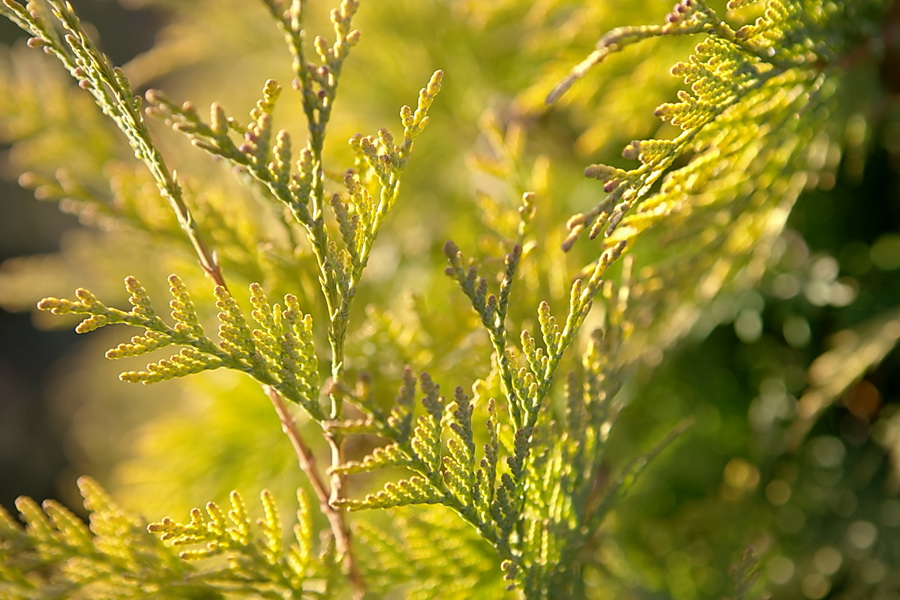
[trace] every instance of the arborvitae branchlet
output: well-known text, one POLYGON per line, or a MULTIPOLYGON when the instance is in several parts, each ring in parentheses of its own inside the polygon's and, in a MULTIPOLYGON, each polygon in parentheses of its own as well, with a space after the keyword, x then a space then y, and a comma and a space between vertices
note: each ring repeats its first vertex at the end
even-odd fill
MULTIPOLYGON (((674 100, 658 106, 655 116, 671 126, 672 137, 631 141, 621 154, 632 168, 593 163, 583 174, 598 181, 595 206, 568 219, 560 246, 571 252, 583 236, 595 240, 587 264, 562 277, 535 272, 536 254, 553 252, 536 233, 543 205, 559 200, 517 189, 521 204, 497 221, 496 257, 453 240, 443 244, 447 274, 470 306, 450 318, 479 327, 482 372, 465 381, 453 381, 440 370, 456 358, 452 351, 396 369, 392 389, 376 388, 348 350, 363 316, 354 308, 377 241, 398 201, 415 142, 428 125, 444 76, 436 70, 412 106, 400 110, 400 129, 350 137, 346 164, 334 164, 325 147, 344 67, 361 37, 353 25, 359 3, 345 0, 330 13, 334 36, 305 40, 306 1, 263 0, 286 42, 305 132, 276 129, 283 88, 270 78, 244 121, 214 102, 207 118, 193 105, 150 90, 146 112, 131 83, 90 38, 70 6, 61 0, 24 3, 4 0, 0 13, 33 36, 28 44, 56 57, 124 135, 146 173, 120 172, 109 187, 128 188, 129 179, 151 183, 172 214, 161 218, 141 213, 145 195, 110 203, 68 176, 26 178, 42 195, 61 199, 91 222, 124 224, 160 240, 178 239, 183 254, 198 263, 209 288, 169 275, 169 317, 160 316, 151 295, 134 276, 125 280, 130 310, 114 309, 83 288, 72 299, 44 298, 40 310, 81 316, 80 334, 119 324, 144 330, 106 352, 109 359, 141 357, 164 349, 172 353, 119 376, 123 381, 149 384, 223 368, 247 375, 262 386, 308 480, 288 544, 272 493, 261 493, 262 519, 254 523, 239 493, 232 493, 227 511, 212 501, 182 524, 168 517, 148 526, 119 509, 92 480, 81 480, 90 529, 57 503, 18 502, 23 528, 6 512, 0 513, 0 588, 13 599, 60 593, 80 597, 127 597, 135 590, 167 597, 365 597, 404 588, 413 597, 499 596, 505 587, 526 598, 585 598, 603 522, 648 463, 687 426, 679 426, 645 452, 625 460, 608 454, 608 440, 622 408, 618 394, 636 364, 684 335, 707 303, 726 286, 752 281, 769 257, 755 248, 772 244, 804 184, 832 167, 803 142, 820 137, 835 145, 855 107, 841 70, 887 9, 885 1, 730 1, 725 19, 703 0, 680 0, 659 25, 616 28, 546 98, 564 104, 608 56, 654 38, 698 37, 692 53, 670 69, 683 83, 674 100), (144 119, 146 113, 159 117, 197 148, 227 165, 263 204, 282 247, 228 224, 228 205, 203 204, 170 168, 144 119), (524 295, 552 278, 562 293, 546 301, 524 295), (393 519, 397 530, 355 515, 378 509, 393 519), (360 442, 353 456, 346 456, 346 441, 360 442), (350 477, 368 487, 349 490, 350 477), (665 256, 647 259, 663 243, 665 256)), ((507 136, 486 134, 496 156, 477 160, 481 167, 514 179, 503 153, 514 156, 523 146, 511 125, 507 136)), ((754 562, 745 556, 734 577, 736 598, 752 593, 754 562)), ((545 262, 561 269, 563 258, 545 262)))

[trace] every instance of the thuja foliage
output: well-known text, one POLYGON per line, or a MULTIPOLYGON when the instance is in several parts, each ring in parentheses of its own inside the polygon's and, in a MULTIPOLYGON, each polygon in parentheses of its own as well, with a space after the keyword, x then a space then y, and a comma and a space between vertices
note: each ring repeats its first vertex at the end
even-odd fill
MULTIPOLYGON (((506 591, 524 598, 610 597, 634 585, 603 560, 604 526, 646 466, 691 424, 688 419, 628 458, 609 451, 623 405, 622 390, 638 368, 688 332, 709 302, 722 292, 755 284, 772 259, 773 247, 801 190, 833 174, 847 124, 861 108, 846 71, 878 48, 887 1, 732 1, 718 10, 704 0, 680 0, 660 25, 619 27, 602 36, 590 56, 543 88, 547 103, 576 111, 596 65, 631 45, 698 36, 692 51, 670 69, 683 83, 674 100, 656 108, 666 126, 657 138, 630 142, 622 153, 626 163, 589 165, 583 174, 598 181, 594 206, 569 218, 559 246, 580 261, 556 288, 539 268, 561 270, 568 262, 537 234, 560 200, 535 172, 522 187, 513 172, 524 159, 513 135, 490 135, 495 156, 478 160, 480 167, 510 182, 517 198, 486 257, 479 248, 444 242, 445 273, 458 288, 453 318, 485 341, 409 362, 396 372, 361 369, 356 345, 368 325, 384 336, 401 338, 375 306, 363 313, 354 306, 368 294, 365 274, 402 195, 400 184, 434 112, 439 111, 444 72, 435 70, 412 107, 401 108, 399 127, 351 137, 345 150, 332 152, 330 133, 342 74, 362 36, 353 26, 360 3, 346 0, 330 12, 332 35, 305 39, 311 0, 264 0, 259 4, 287 45, 296 104, 306 130, 278 129, 283 87, 269 78, 248 117, 236 117, 215 101, 207 113, 153 89, 138 97, 130 80, 97 46, 67 2, 2 0, 1 13, 31 35, 28 45, 56 57, 126 138, 140 167, 119 165, 108 186, 114 199, 65 173, 25 176, 25 182, 95 225, 132 228, 154 243, 177 245, 183 270, 197 264, 207 280, 168 275, 168 316, 157 309, 163 300, 132 276, 126 277, 127 311, 80 287, 72 298, 43 298, 40 310, 80 317, 80 334, 119 324, 140 330, 105 353, 111 360, 152 355, 145 367, 120 373, 125 382, 151 384, 223 368, 244 374, 261 386, 306 477, 289 543, 271 493, 261 493, 263 518, 254 523, 240 495, 232 492, 228 511, 211 502, 181 522, 168 517, 148 525, 117 507, 92 480, 81 479, 89 527, 57 503, 18 502, 22 526, 3 512, 0 588, 8 597, 359 597, 500 597, 506 591), (171 169, 147 117, 157 117, 229 170, 258 203, 248 211, 211 183, 205 195, 171 169), (475 374, 452 365, 456 352, 474 352, 475 374), (228 221, 231 208, 247 222, 228 221), (153 212, 162 199, 170 212, 153 212)), ((752 552, 734 559, 732 598, 746 598, 759 591, 752 552)))
POLYGON ((27 524, 26 530, 6 512, 1 513, 4 545, 3 585, 6 597, 88 597, 127 598, 131 597, 216 598, 228 594, 267 597, 302 597, 304 579, 314 576, 332 582, 337 574, 318 570, 335 564, 326 558, 334 549, 324 549, 323 561, 312 555, 315 544, 306 497, 299 493, 300 507, 294 527, 295 542, 285 545, 280 516, 270 493, 263 491, 261 497, 265 517, 256 522, 249 517, 242 496, 233 492, 227 512, 212 502, 192 512, 190 522, 181 525, 169 519, 150 525, 121 509, 92 479, 80 478, 79 487, 91 516, 90 527, 62 505, 48 500, 42 507, 25 497, 16 504, 21 517, 27 524), (225 557, 225 562, 197 568, 200 558, 225 557), (56 573, 43 582, 40 573, 56 573))

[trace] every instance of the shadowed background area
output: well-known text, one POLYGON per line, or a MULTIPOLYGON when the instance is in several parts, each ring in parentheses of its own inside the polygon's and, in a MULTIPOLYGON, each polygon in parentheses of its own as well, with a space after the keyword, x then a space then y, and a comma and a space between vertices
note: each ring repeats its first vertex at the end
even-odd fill
MULTIPOLYGON (((56 378, 64 369, 65 356, 77 353, 81 338, 69 327, 51 331, 35 328, 30 311, 12 312, 0 307, 0 504, 9 508, 18 496, 27 495, 37 499, 58 498, 69 493, 78 474, 71 469, 65 448, 66 425, 49 405, 50 387, 60 384, 56 378)), ((9 147, 0 143, 0 201, 4 218, 0 222, 0 262, 14 257, 57 252, 64 232, 79 227, 76 217, 61 213, 56 203, 35 201, 33 193, 17 184, 18 173, 13 173, 3 159, 9 147)), ((153 10, 126 9, 113 0, 76 0, 72 4, 85 20, 103 31, 102 47, 119 65, 152 46, 161 17, 153 10)), ((23 32, 5 19, 0 19, 0 44, 11 44, 23 38, 23 32)))

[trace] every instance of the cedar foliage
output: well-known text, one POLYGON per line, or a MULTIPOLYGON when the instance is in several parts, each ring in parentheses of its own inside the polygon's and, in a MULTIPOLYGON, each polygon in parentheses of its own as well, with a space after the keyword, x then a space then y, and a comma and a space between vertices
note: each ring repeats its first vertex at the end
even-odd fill
MULTIPOLYGON (((112 64, 66 2, 3 0, 0 13, 30 34, 29 45, 55 57, 125 137, 136 161, 106 157, 102 178, 90 170, 25 175, 21 181, 102 231, 139 236, 144 247, 165 247, 179 275, 167 275, 169 316, 157 312, 161 296, 130 274, 125 280, 128 311, 80 287, 72 299, 48 297, 37 303, 40 310, 80 317, 79 334, 121 324, 140 330, 128 341, 114 343, 106 358, 152 357, 141 370, 121 372, 124 382, 151 384, 224 368, 250 377, 270 402, 305 477, 291 542, 285 542, 274 494, 262 492, 263 518, 255 524, 237 491, 230 495, 230 511, 211 502, 180 522, 168 517, 148 525, 125 513, 91 479, 80 480, 90 527, 56 503, 18 502, 23 527, 3 512, 1 589, 11 597, 72 597, 234 597, 500 597, 505 591, 523 598, 643 597, 647 589, 607 537, 608 524, 639 476, 692 422, 686 418, 628 456, 611 446, 633 377, 696 326, 713 300, 753 287, 773 263, 790 212, 802 190, 833 179, 848 130, 871 108, 854 87, 867 73, 857 65, 883 53, 888 2, 733 0, 718 8, 703 0, 680 0, 660 25, 613 27, 575 68, 549 68, 509 115, 497 114, 482 125, 489 152, 474 157, 475 170, 500 182, 505 198, 481 197, 487 243, 467 236, 441 247, 455 298, 432 310, 418 299, 404 316, 397 295, 367 284, 366 272, 380 244, 433 230, 390 225, 405 196, 400 190, 443 100, 444 72, 434 71, 411 106, 401 108, 399 129, 352 135, 345 150, 332 150, 338 93, 362 35, 355 27, 359 2, 344 0, 330 12, 331 37, 306 38, 312 0, 263 0, 260 8, 287 45, 297 111, 285 117, 281 84, 269 78, 245 120, 213 101, 206 117, 193 105, 152 89, 141 98, 124 70, 112 64), (592 206, 569 217, 563 234, 557 198, 539 159, 531 167, 522 110, 606 117, 586 91, 604 61, 633 45, 678 43, 689 39, 685 57, 670 67, 680 89, 654 112, 666 125, 654 138, 628 142, 619 162, 590 164, 583 175, 596 181, 592 206), (156 117, 230 171, 234 180, 201 182, 172 170, 148 116, 156 117), (453 311, 449 328, 433 322, 442 311, 453 311), (541 109, 533 95, 560 106, 541 109)), ((526 22, 594 16, 591 9, 559 2, 474 8, 461 1, 458 8, 488 24, 525 12, 526 22)), ((764 590, 753 554, 741 551, 727 580, 733 598, 758 597, 764 590)), ((828 388, 828 403, 886 355, 898 336, 887 334, 854 370, 828 388)), ((797 437, 824 408, 821 393, 798 402, 797 437)), ((341 93, 341 102, 364 105, 366 97, 341 93)), ((440 179, 424 179, 440 198, 440 179)), ((27 81, 8 92, 28 94, 27 81)))

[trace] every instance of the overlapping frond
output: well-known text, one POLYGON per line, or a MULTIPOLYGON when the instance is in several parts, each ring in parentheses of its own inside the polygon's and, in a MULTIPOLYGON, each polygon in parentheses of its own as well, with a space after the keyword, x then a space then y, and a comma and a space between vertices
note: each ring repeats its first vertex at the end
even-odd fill
POLYGON ((425 600, 435 597, 436 592, 443 598, 458 600, 475 597, 505 598, 496 556, 491 547, 483 543, 469 526, 458 519, 448 510, 438 507, 417 507, 414 514, 393 517, 388 528, 381 528, 361 520, 355 530, 356 536, 368 550, 364 563, 367 579, 372 584, 373 592, 384 594, 402 592, 406 598, 425 600), (440 531, 443 535, 435 536, 434 531, 440 531))
MULTIPOLYGON (((260 496, 264 517, 255 522, 250 518, 243 500, 237 492, 231 492, 230 509, 225 511, 213 502, 206 504, 205 510, 195 509, 191 511, 189 523, 179 523, 170 518, 148 525, 148 531, 156 535, 171 548, 178 551, 179 558, 192 563, 221 556, 227 560, 228 569, 207 569, 202 577, 232 593, 249 592, 265 597, 296 598, 309 597, 304 592, 305 583, 310 576, 320 577, 322 569, 313 555, 314 543, 309 505, 301 490, 297 494, 299 505, 296 523, 293 528, 294 539, 288 546, 284 544, 281 519, 275 501, 269 492, 264 490, 260 496)), ((323 557, 322 566, 326 566, 333 558, 323 557)))
POLYGON ((315 589, 338 568, 334 555, 326 548, 322 556, 317 555, 309 506, 304 494, 298 490, 299 509, 293 530, 294 540, 285 546, 278 510, 270 493, 262 491, 263 519, 252 521, 239 494, 232 493, 227 513, 214 503, 193 511, 189 523, 181 524, 167 518, 148 526, 116 505, 96 482, 83 476, 78 482, 90 520, 88 525, 60 504, 49 500, 40 506, 25 496, 17 501, 18 516, 24 526, 0 508, 0 588, 4 598, 21 600, 52 597, 129 599, 139 590, 142 595, 171 598, 215 598, 238 597, 307 598, 306 583, 311 579, 315 589), (221 562, 203 560, 218 557, 226 559, 226 569, 221 562))
MULTIPOLYGON (((874 0, 852 8, 843 3, 818 0, 803 2, 759 1, 758 19, 739 27, 722 18, 703 0, 678 2, 662 26, 617 29, 599 40, 596 52, 573 71, 552 100, 606 56, 648 38, 675 35, 702 35, 688 59, 673 66, 671 72, 685 84, 675 101, 660 104, 655 114, 676 129, 671 139, 635 140, 625 147, 622 157, 639 163, 631 168, 596 163, 586 168, 585 175, 603 182, 603 194, 595 207, 570 217, 564 248, 569 249, 583 233, 601 240, 602 249, 623 242, 639 249, 640 279, 631 289, 636 298, 630 342, 617 359, 628 364, 652 348, 664 348, 686 333, 699 316, 699 309, 723 290, 754 283, 769 260, 773 243, 782 230, 794 201, 805 187, 828 181, 837 161, 820 159, 826 154, 834 155, 857 103, 850 90, 842 86, 843 68, 864 43, 865 34, 848 25, 852 14, 878 14, 884 4, 874 0), (699 279, 695 287, 680 284, 690 278, 699 279)), ((750 3, 730 2, 728 11, 736 11, 750 3)))
POLYGON ((521 333, 521 348, 518 350, 508 344, 505 321, 510 292, 521 255, 521 248, 517 243, 505 259, 506 269, 500 284, 499 296, 488 293, 487 279, 479 276, 475 265, 465 269, 463 265, 463 255, 457 246, 451 242, 446 243, 443 250, 450 264, 445 273, 456 280, 478 314, 491 339, 504 385, 513 424, 517 428, 532 428, 536 424, 541 404, 549 391, 552 378, 566 349, 572 344, 588 312, 610 266, 620 257, 626 246, 625 240, 605 251, 585 280, 576 279, 571 286, 569 296, 569 310, 564 326, 560 328, 547 303, 542 301, 538 309, 538 321, 541 331, 541 346, 527 330, 521 333), (521 353, 525 358, 525 366, 516 367, 517 356, 521 353))
POLYGON ((57 314, 87 315, 75 330, 82 334, 108 325, 122 324, 145 329, 142 333, 108 351, 106 357, 112 359, 141 356, 171 346, 182 346, 180 350, 166 358, 149 363, 143 371, 126 371, 119 376, 123 381, 148 384, 224 367, 247 373, 256 380, 277 390, 290 400, 301 405, 313 418, 322 419, 324 415, 318 401, 319 391, 318 359, 315 352, 311 317, 302 313, 296 297, 286 294, 283 305, 270 305, 261 285, 253 284, 250 289, 252 325, 226 289, 220 286, 215 289, 218 309, 218 342, 206 335, 186 287, 178 276, 169 276, 172 326, 163 320, 156 311, 146 290, 134 277, 128 277, 125 282, 132 310, 125 311, 107 306, 87 290, 77 289, 74 300, 47 298, 39 302, 39 308, 57 314))
POLYGON ((79 481, 85 507, 90 513, 89 526, 58 502, 47 501, 40 506, 29 498, 19 498, 16 504, 23 526, 5 510, 0 509, 0 587, 4 598, 23 600, 42 597, 103 598, 122 599, 131 598, 138 587, 149 594, 165 593, 171 598, 218 597, 218 593, 199 578, 195 579, 196 571, 146 530, 146 525, 117 506, 94 480, 82 477, 79 481), (145 577, 144 573, 153 573, 153 577, 145 577))

